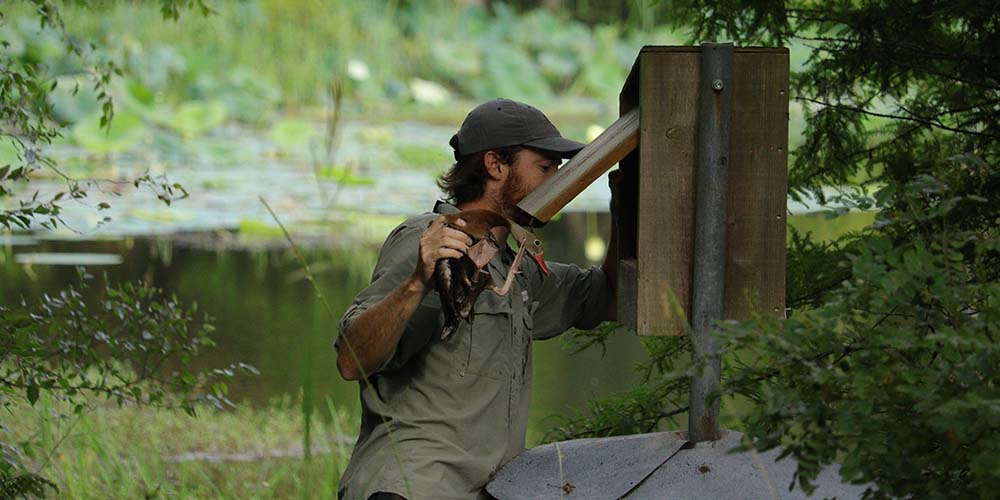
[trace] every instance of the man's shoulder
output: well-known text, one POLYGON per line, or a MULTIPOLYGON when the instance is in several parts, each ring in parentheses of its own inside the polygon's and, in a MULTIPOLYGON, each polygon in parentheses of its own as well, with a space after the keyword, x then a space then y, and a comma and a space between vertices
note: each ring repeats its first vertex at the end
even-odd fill
POLYGON ((404 256, 408 256, 412 251, 412 247, 418 242, 420 237, 429 224, 438 214, 428 212, 409 216, 389 233, 383 242, 380 253, 383 261, 387 257, 394 257, 401 252, 404 256))
POLYGON ((408 216, 398 227, 402 228, 407 227, 425 229, 432 220, 436 218, 439 214, 432 212, 426 212, 408 216))
POLYGON ((427 227, 432 220, 439 215, 432 212, 427 212, 409 216, 392 230, 386 238, 386 244, 414 234, 421 234, 427 227))

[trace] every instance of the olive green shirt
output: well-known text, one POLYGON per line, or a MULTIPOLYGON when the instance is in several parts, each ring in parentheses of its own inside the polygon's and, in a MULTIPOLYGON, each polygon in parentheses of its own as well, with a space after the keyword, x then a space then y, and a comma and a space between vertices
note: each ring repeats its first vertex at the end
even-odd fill
MULTIPOLYGON (((585 270, 573 265, 547 263, 551 272, 545 277, 534 259, 523 259, 514 285, 505 297, 486 289, 477 300, 472 325, 463 321, 457 331, 445 340, 439 339, 443 319, 437 292, 429 292, 407 324, 395 351, 385 364, 360 385, 362 416, 360 433, 349 464, 342 477, 338 492, 341 499, 363 500, 378 491, 393 492, 413 500, 488 498, 482 489, 493 472, 524 449, 532 378, 531 340, 551 338, 572 327, 592 328, 599 324, 611 296, 602 269, 595 267, 585 270)), ((360 292, 340 322, 341 333, 354 318, 389 294, 416 269, 420 236, 437 213, 427 213, 409 218, 391 232, 380 252, 370 286, 360 292)), ((487 265, 495 283, 503 283, 514 254, 508 247, 487 265)), ((457 208, 439 201, 434 210, 439 213, 455 213, 457 208)))

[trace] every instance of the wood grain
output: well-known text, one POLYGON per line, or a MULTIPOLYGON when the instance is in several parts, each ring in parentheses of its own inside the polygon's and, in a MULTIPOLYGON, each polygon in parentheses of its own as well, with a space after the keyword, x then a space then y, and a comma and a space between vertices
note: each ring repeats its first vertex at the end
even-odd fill
MULTIPOLYGON (((700 58, 700 47, 647 47, 642 50, 621 96, 637 94, 641 113, 638 155, 638 201, 636 239, 636 331, 641 335, 682 335, 688 331, 693 257, 700 58)), ((727 251, 724 314, 725 319, 747 319, 755 310, 784 315, 785 277, 785 224, 787 180, 787 120, 788 54, 785 48, 737 48, 734 52, 734 94, 730 137, 727 221, 727 251)), ((629 297, 632 291, 622 290, 629 297)))
POLYGON ((549 179, 524 198, 517 206, 534 219, 529 225, 540 225, 546 223, 554 215, 587 187, 637 146, 639 133, 639 111, 637 107, 618 119, 593 141, 587 145, 549 179))
POLYGON ((694 176, 697 160, 698 100, 697 85, 700 75, 700 51, 644 51, 639 58, 640 126, 639 169, 639 218, 637 226, 638 295, 636 329, 639 335, 676 335, 686 331, 690 295, 693 243, 695 180, 694 176))
POLYGON ((754 311, 767 311, 783 317, 785 305, 788 110, 789 67, 787 54, 757 51, 737 53, 734 58, 734 86, 730 147, 728 208, 727 212, 728 238, 724 309, 724 317, 728 319, 748 319, 754 311))

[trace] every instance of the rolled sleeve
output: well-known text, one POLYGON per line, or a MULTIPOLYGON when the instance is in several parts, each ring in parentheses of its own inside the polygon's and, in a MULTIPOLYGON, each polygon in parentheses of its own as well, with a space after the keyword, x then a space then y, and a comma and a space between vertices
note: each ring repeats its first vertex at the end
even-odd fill
MULTIPOLYGON (((415 271, 417 263, 420 238, 428 223, 436 215, 426 214, 409 219, 392 231, 383 245, 373 272, 371 283, 357 295, 339 322, 339 334, 333 345, 338 351, 343 348, 344 338, 343 333, 358 316, 380 301, 395 289, 415 271)), ((409 320, 401 337, 392 354, 381 367, 371 374, 400 367, 411 357, 431 340, 433 332, 440 329, 440 310, 440 301, 436 292, 431 291, 426 295, 414 314, 409 320)))
POLYGON ((545 278, 537 304, 533 306, 533 314, 534 330, 531 338, 538 340, 550 338, 560 334, 572 327, 583 329, 591 329, 600 324, 609 305, 612 292, 608 285, 606 273, 599 267, 595 266, 583 270, 574 264, 548 263, 550 275, 545 278))

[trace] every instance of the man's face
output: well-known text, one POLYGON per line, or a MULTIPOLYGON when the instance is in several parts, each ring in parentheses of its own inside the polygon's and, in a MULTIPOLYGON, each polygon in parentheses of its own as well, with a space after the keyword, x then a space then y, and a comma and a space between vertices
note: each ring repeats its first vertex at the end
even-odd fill
POLYGON ((561 163, 561 158, 554 155, 543 155, 531 149, 525 148, 518 152, 511 167, 511 171, 501 189, 502 203, 502 208, 508 212, 512 209, 526 196, 554 174, 561 163))

